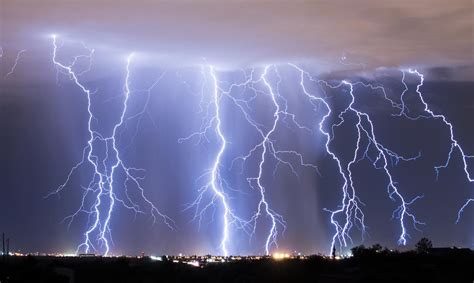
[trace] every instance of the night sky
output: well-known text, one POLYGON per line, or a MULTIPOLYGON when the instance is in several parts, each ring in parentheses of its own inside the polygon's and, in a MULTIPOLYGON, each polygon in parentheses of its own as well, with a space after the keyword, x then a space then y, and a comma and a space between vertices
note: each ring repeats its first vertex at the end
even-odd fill
MULTIPOLYGON (((242 221, 230 223, 226 247, 229 254, 264 254, 272 219, 263 213, 252 226, 239 227, 256 213, 261 195, 255 180, 247 179, 258 176, 263 147, 252 150, 263 139, 254 125, 265 133, 272 131, 276 103, 283 111, 269 139, 260 181, 272 213, 280 215, 285 222, 276 225, 275 243, 269 246, 270 252, 329 253, 335 229, 330 220, 331 212, 338 209, 343 197, 343 179, 330 152, 334 153, 345 168, 353 158, 357 140, 357 114, 352 111, 343 112, 350 106, 370 116, 377 141, 392 152, 408 157, 421 156, 413 161, 388 162, 388 169, 406 203, 420 196, 408 209, 422 223, 414 228, 411 219, 405 219, 404 225, 408 233, 406 246, 399 245, 400 221, 391 214, 401 204, 398 198, 390 199, 387 190, 388 179, 379 163, 372 165, 378 154, 372 144, 365 159, 361 151, 351 172, 366 228, 365 234, 354 224, 345 247, 336 240, 336 247, 345 253, 354 245, 379 243, 390 248, 409 249, 422 237, 429 237, 436 246, 474 247, 474 201, 467 205, 457 223, 458 211, 474 194, 474 183, 465 176, 474 176, 474 136, 471 129, 474 116, 474 45, 473 41, 474 11, 472 1, 416 1, 412 3, 359 1, 357 6, 351 1, 233 1, 223 4, 213 1, 54 1, 0 1, 0 165, 0 229, 9 235, 13 249, 28 252, 85 252, 84 235, 95 220, 92 210, 97 192, 91 164, 87 161, 73 172, 67 185, 57 194, 49 195, 67 180, 70 171, 81 159, 89 139, 87 97, 78 84, 90 91, 90 112, 94 114, 91 124, 100 139, 94 140, 92 154, 100 160, 99 168, 109 172, 114 163, 112 141, 102 142, 99 137, 115 137, 117 151, 122 161, 138 178, 144 193, 129 179, 128 190, 123 189, 126 176, 119 168, 113 183, 116 200, 105 235, 112 254, 222 254, 224 211, 221 199, 212 192, 212 168, 219 155, 219 181, 213 183, 225 196, 233 215, 242 221), (421 79, 408 68, 416 69, 424 75, 424 83, 419 89, 430 110, 445 117, 453 126, 454 137, 466 156, 466 168, 459 150, 454 150, 448 167, 440 169, 438 177, 434 168, 445 163, 451 147, 449 127, 439 118, 413 120, 409 117, 429 116, 417 91, 421 79), (332 113, 325 118, 327 111, 323 103, 308 100, 305 90, 329 103, 332 113), (168 217, 168 226, 160 216, 154 221, 150 203, 168 217), (67 216, 77 212, 88 186, 84 209, 70 223, 67 216), (73 73, 78 75, 78 83, 58 63, 73 64, 73 73), (304 74, 304 90, 300 84, 300 72, 292 63, 308 72, 315 81, 304 74), (397 115, 401 112, 390 100, 399 106, 404 100, 408 117, 397 115), (330 133, 329 152, 325 148, 327 138, 319 128, 323 118, 323 131, 330 133), (206 188, 199 206, 192 206, 202 188, 206 188), (285 163, 279 162, 270 154, 272 145, 285 163), (114 136, 114 126, 120 122, 125 102, 127 110, 114 136), (219 133, 228 141, 221 155, 222 143, 219 133), (353 84, 354 101, 352 105, 349 83, 353 84), (213 201, 201 217, 195 215, 213 201), (237 157, 253 153, 245 162, 237 157), (379 87, 375 89, 363 87, 361 83, 379 87), (128 198, 138 205, 131 209, 128 198), (192 135, 203 130, 204 135, 192 135)), ((100 238, 100 228, 91 232, 90 252, 105 253, 106 248, 100 238)), ((101 199, 99 225, 104 225, 109 198, 106 190, 101 199)), ((367 137, 363 136, 361 146, 367 148, 367 137)), ((336 219, 344 223, 342 212, 336 219)))

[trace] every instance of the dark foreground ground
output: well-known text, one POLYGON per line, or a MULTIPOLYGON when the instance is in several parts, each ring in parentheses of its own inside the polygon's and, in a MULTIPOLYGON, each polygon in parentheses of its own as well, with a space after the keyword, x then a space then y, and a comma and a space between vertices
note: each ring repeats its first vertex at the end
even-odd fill
POLYGON ((277 261, 270 258, 260 260, 210 264, 200 267, 196 267, 183 263, 153 261, 147 258, 65 258, 43 257, 10 257, 8 263, 0 263, 0 283, 13 282, 46 282, 50 283, 61 282, 87 283, 100 282, 260 282, 408 282, 436 282, 451 283, 474 282, 474 252, 452 252, 440 255, 421 254, 411 253, 377 254, 369 254, 341 260, 333 260, 315 256, 305 260, 297 259, 292 259, 277 261))

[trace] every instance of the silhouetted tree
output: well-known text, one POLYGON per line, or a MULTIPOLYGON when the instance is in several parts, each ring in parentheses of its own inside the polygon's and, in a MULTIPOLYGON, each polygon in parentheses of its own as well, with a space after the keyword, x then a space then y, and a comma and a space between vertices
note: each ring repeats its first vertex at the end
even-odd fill
POLYGON ((423 237, 417 242, 415 246, 418 253, 425 253, 425 254, 429 252, 429 251, 433 246, 431 240, 425 237, 423 237))
POLYGON ((332 252, 332 254, 333 260, 336 256, 336 249, 334 245, 332 252))
POLYGON ((383 247, 379 244, 378 243, 374 244, 371 248, 372 250, 378 253, 382 251, 383 247))
POLYGON ((352 248, 351 249, 352 254, 354 257, 358 257, 362 255, 366 252, 366 247, 363 245, 358 245, 360 246, 355 246, 352 248))
POLYGON ((392 251, 386 247, 384 247, 381 252, 383 255, 387 255, 391 253, 393 253, 393 251, 392 251))

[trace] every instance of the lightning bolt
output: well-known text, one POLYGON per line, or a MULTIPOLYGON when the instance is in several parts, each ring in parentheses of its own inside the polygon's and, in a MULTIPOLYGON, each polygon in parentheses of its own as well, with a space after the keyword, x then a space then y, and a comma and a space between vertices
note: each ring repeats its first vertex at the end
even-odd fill
MULTIPOLYGON (((424 196, 415 196, 411 201, 406 201, 405 199, 399 191, 392 175, 388 167, 390 159, 394 158, 398 161, 399 160, 409 161, 418 158, 419 156, 408 158, 399 155, 385 147, 377 141, 372 120, 368 114, 357 110, 353 106, 355 99, 354 92, 354 85, 346 81, 343 81, 344 84, 350 86, 350 94, 352 100, 348 108, 356 114, 358 118, 358 122, 357 126, 358 130, 358 139, 360 139, 361 130, 363 131, 369 141, 375 148, 379 152, 376 158, 373 162, 374 167, 382 169, 385 173, 388 179, 387 191, 391 200, 399 199, 400 203, 399 207, 393 212, 393 217, 397 217, 400 221, 401 233, 399 237, 398 243, 405 246, 409 235, 405 226, 405 218, 410 218, 415 229, 418 231, 417 224, 424 225, 424 223, 417 220, 414 214, 412 214, 409 210, 410 205, 424 196), (362 123, 364 117, 368 126, 363 126, 362 123), (379 160, 382 160, 382 166, 378 167, 379 160)), ((359 143, 358 141, 356 152, 359 150, 359 143)), ((364 155, 370 159, 367 154, 367 149, 364 154, 364 155)), ((350 164, 354 164, 356 155, 353 160, 350 164)))
MULTIPOLYGON (((407 158, 398 154, 379 143, 376 137, 373 123, 368 113, 357 110, 354 106, 355 101, 354 86, 359 85, 373 89, 380 88, 360 82, 352 83, 345 80, 337 84, 333 85, 323 80, 316 80, 310 74, 294 64, 289 64, 300 73, 300 86, 304 95, 308 98, 315 108, 320 104, 324 105, 326 112, 319 124, 319 130, 326 137, 325 150, 337 164, 339 174, 343 180, 342 191, 343 197, 337 210, 324 209, 331 213, 330 220, 335 229, 335 233, 332 238, 330 253, 338 241, 339 247, 347 247, 348 241, 353 242, 349 232, 355 224, 362 232, 362 238, 366 232, 365 217, 362 208, 363 203, 357 195, 353 182, 353 175, 352 170, 354 165, 366 158, 370 160, 375 168, 383 170, 388 180, 387 190, 390 200, 397 201, 401 203, 394 211, 391 217, 399 219, 401 233, 398 240, 399 244, 406 245, 408 234, 405 220, 410 219, 415 229, 422 224, 409 209, 412 204, 423 196, 417 196, 407 202, 400 192, 389 169, 389 160, 396 164, 401 160, 410 161, 417 159, 420 155, 407 158), (330 143, 334 138, 334 129, 347 121, 343 118, 350 113, 354 114, 356 118, 355 127, 357 131, 356 144, 352 160, 344 166, 342 161, 330 147, 330 143), (326 120, 333 114, 330 104, 324 98, 311 94, 305 84, 306 80, 331 89, 337 89, 343 87, 349 87, 350 104, 338 115, 340 122, 331 126, 331 133, 325 129, 326 120), (369 155, 369 148, 374 148, 378 154, 374 158, 369 155), (361 144, 364 137, 367 144, 363 150, 361 144), (344 221, 337 219, 342 213, 344 221)), ((388 98, 382 87, 384 98, 388 98)))
POLYGON ((222 123, 220 117, 220 109, 219 104, 220 100, 218 84, 217 83, 217 79, 214 68, 211 66, 209 69, 209 73, 212 78, 213 83, 214 105, 215 108, 216 132, 221 144, 211 171, 211 177, 210 186, 215 195, 220 199, 222 204, 224 208, 224 213, 223 217, 224 221, 223 227, 224 227, 221 243, 222 250, 225 256, 229 255, 228 254, 227 243, 229 239, 229 222, 231 221, 230 217, 233 217, 232 211, 230 209, 228 203, 227 198, 222 190, 222 181, 220 173, 221 159, 226 147, 227 142, 223 134, 221 126, 222 123))
MULTIPOLYGON (((424 108, 425 115, 421 115, 414 117, 410 116, 407 112, 407 108, 404 106, 399 114, 413 120, 423 119, 428 119, 428 118, 440 120, 446 125, 449 130, 449 137, 451 144, 447 156, 446 161, 442 164, 435 166, 434 169, 436 174, 436 178, 438 179, 440 171, 448 167, 454 153, 457 150, 460 154, 463 165, 463 170, 467 180, 471 183, 474 183, 474 178, 469 171, 468 160, 474 158, 474 156, 466 154, 464 150, 455 137, 453 124, 449 121, 445 115, 438 114, 431 110, 420 89, 423 87, 424 81, 424 75, 418 71, 410 68, 407 73, 418 76, 419 82, 416 87, 416 92, 424 108)), ((460 221, 461 215, 466 207, 472 202, 474 202, 474 198, 470 198, 462 205, 457 214, 456 224, 460 221)), ((405 86, 405 90, 401 97, 402 105, 405 105, 403 98, 404 98, 403 94, 409 89, 405 81, 405 71, 402 70, 403 78, 402 76, 402 81, 405 86)))
MULTIPOLYGON (((315 171, 319 173, 318 169, 316 165, 305 162, 302 154, 294 150, 283 150, 277 149, 274 141, 271 137, 275 132, 280 121, 284 122, 289 117, 294 125, 297 129, 311 131, 310 129, 297 122, 294 114, 288 111, 287 100, 278 92, 281 79, 278 73, 276 66, 268 65, 264 69, 260 79, 255 81, 251 79, 247 81, 244 85, 262 83, 267 90, 271 99, 271 103, 274 108, 273 117, 273 122, 270 128, 266 133, 262 126, 249 119, 246 120, 258 131, 261 141, 257 144, 245 155, 235 158, 233 162, 237 160, 242 160, 244 164, 256 151, 261 151, 258 162, 258 171, 256 176, 247 178, 250 187, 258 190, 260 197, 255 213, 251 218, 248 223, 253 226, 251 236, 255 234, 258 219, 263 215, 269 218, 271 223, 270 228, 267 234, 264 247, 266 256, 270 254, 270 250, 272 246, 278 247, 277 239, 279 234, 278 230, 278 226, 282 226, 283 232, 286 228, 286 224, 283 216, 279 214, 271 208, 266 196, 266 190, 265 186, 262 182, 264 171, 264 167, 267 156, 272 158, 277 162, 274 173, 280 164, 286 165, 298 178, 299 176, 292 163, 284 156, 293 156, 298 161, 298 165, 314 169, 315 171), (267 76, 272 69, 278 79, 276 90, 272 85, 267 76)), ((257 96, 256 88, 251 87, 255 92, 257 96)))
POLYGON ((220 100, 224 97, 233 103, 240 111, 245 120, 258 134, 260 141, 244 155, 236 157, 232 161, 231 169, 238 160, 242 161, 242 170, 246 161, 254 155, 258 156, 258 169, 255 176, 246 178, 250 188, 257 190, 259 194, 259 200, 254 214, 247 220, 238 217, 229 206, 224 188, 231 189, 220 173, 222 155, 224 154, 225 146, 221 147, 222 152, 218 151, 213 168, 210 172, 210 182, 200 189, 198 198, 186 208, 196 207, 194 219, 199 218, 199 224, 205 211, 213 205, 216 199, 220 199, 224 210, 223 238, 221 242, 221 247, 224 254, 228 254, 228 249, 225 244, 230 234, 230 223, 247 233, 252 238, 255 233, 258 220, 263 216, 268 217, 271 223, 266 237, 264 246, 265 254, 270 254, 270 249, 273 245, 277 246, 277 239, 280 225, 284 231, 286 227, 283 217, 272 209, 267 199, 265 186, 262 182, 264 171, 263 169, 268 157, 272 157, 277 163, 274 172, 279 164, 287 165, 293 173, 298 176, 297 172, 292 163, 288 159, 291 155, 297 160, 299 165, 317 170, 317 166, 305 162, 302 154, 293 150, 283 150, 277 149, 271 137, 276 130, 279 121, 288 116, 297 128, 310 131, 307 127, 300 125, 295 119, 295 115, 287 111, 286 100, 272 86, 267 76, 272 69, 279 79, 277 85, 281 82, 276 66, 266 66, 259 78, 254 78, 255 70, 251 69, 249 73, 242 70, 245 75, 245 80, 240 83, 232 83, 226 90, 221 87, 215 71, 213 67, 209 67, 209 75, 212 79, 214 97, 213 104, 214 112, 210 114, 209 104, 205 104, 201 98, 200 112, 207 111, 200 130, 177 141, 181 142, 194 138, 200 143, 204 139, 208 141, 207 132, 213 128, 222 145, 228 144, 221 129, 222 125, 220 118, 220 100), (264 130, 265 127, 256 121, 249 112, 250 106, 257 96, 263 94, 268 95, 271 99, 271 103, 274 108, 272 127, 268 130, 264 130), (214 196, 207 205, 202 205, 204 194, 210 190, 214 196), (242 90, 241 94, 248 90, 251 95, 245 98, 238 97, 233 95, 238 90, 242 90))
MULTIPOLYGON (((270 207, 265 197, 265 188, 261 181, 263 174, 263 167, 265 162, 265 158, 267 151, 267 147, 270 140, 270 136, 274 133, 278 122, 280 118, 279 114, 280 110, 280 107, 276 100, 274 91, 271 86, 266 77, 267 74, 270 67, 266 66, 261 78, 263 82, 268 89, 273 103, 275 107, 275 111, 273 115, 274 119, 273 125, 272 127, 263 138, 262 142, 258 146, 262 148, 261 158, 259 164, 258 176, 255 178, 249 178, 249 183, 253 180, 256 181, 258 188, 260 192, 260 200, 257 207, 257 211, 252 220, 255 222, 253 233, 255 230, 257 218, 261 215, 263 206, 265 213, 271 220, 271 227, 266 240, 265 245, 265 252, 267 255, 270 254, 269 248, 272 243, 276 244, 276 238, 278 233, 276 225, 278 223, 284 226, 284 221, 282 216, 274 212, 270 207)), ((251 187, 253 185, 250 183, 251 187)))
POLYGON ((149 87, 144 89, 138 90, 135 92, 140 92, 145 94, 145 101, 142 108, 137 113, 126 118, 124 128, 129 123, 136 119, 135 128, 129 146, 125 147, 124 150, 131 146, 136 138, 142 121, 145 114, 147 114, 150 120, 156 128, 154 121, 150 116, 150 114, 148 110, 148 106, 150 102, 151 96, 153 90, 159 83, 168 72, 164 71, 158 77, 149 87))
MULTIPOLYGON (((24 53, 28 50, 25 49, 21 49, 17 54, 13 64, 10 70, 7 74, 5 74, 4 78, 7 78, 14 73, 23 53, 24 53)), ((1 49, 1 53, 0 58, 4 57, 3 56, 3 49, 1 49)))
MULTIPOLYGON (((193 220, 199 217, 199 226, 203 216, 209 208, 215 205, 216 202, 220 202, 223 211, 222 218, 222 234, 219 248, 224 256, 229 256, 228 243, 230 239, 230 230, 233 223, 243 228, 245 224, 243 220, 235 214, 229 204, 228 197, 224 189, 227 184, 221 175, 222 159, 228 143, 222 130, 221 111, 220 102, 222 98, 222 93, 219 87, 216 73, 213 66, 208 66, 202 69, 203 74, 207 68, 207 76, 211 78, 212 103, 208 104, 205 108, 207 112, 204 120, 208 123, 204 123, 199 132, 193 133, 187 137, 179 139, 178 142, 180 143, 198 136, 200 142, 203 136, 207 139, 207 132, 212 129, 216 135, 220 145, 210 170, 203 175, 210 175, 207 183, 200 188, 198 192, 198 197, 190 204, 185 208, 188 209, 195 207, 195 212, 193 220), (202 205, 207 193, 211 193, 211 200, 206 204, 202 205), (212 113, 211 106, 214 112, 212 113)), ((207 80, 204 80, 203 85, 207 83, 207 80)), ((204 92, 204 85, 202 89, 204 92)))
POLYGON ((133 184, 144 203, 149 207, 149 211, 154 224, 157 218, 161 218, 166 225, 172 229, 174 225, 174 221, 164 214, 146 197, 144 189, 140 183, 143 178, 144 169, 130 167, 121 159, 120 152, 117 142, 119 131, 123 126, 131 93, 130 84, 130 67, 133 57, 133 53, 127 57, 126 66, 126 75, 124 89, 124 98, 118 122, 114 124, 112 134, 106 137, 94 129, 93 122, 97 120, 92 111, 92 92, 79 80, 79 76, 85 73, 76 70, 76 64, 82 57, 91 60, 95 50, 86 48, 89 54, 76 56, 70 64, 60 62, 57 58, 58 49, 57 36, 53 36, 53 54, 52 61, 58 71, 68 76, 81 91, 85 94, 87 101, 89 140, 83 150, 82 159, 70 170, 64 183, 48 195, 58 195, 69 183, 74 173, 86 163, 92 166, 94 172, 87 187, 83 187, 83 192, 80 206, 75 212, 63 219, 69 221, 69 227, 77 215, 84 212, 87 216, 87 228, 83 235, 83 241, 77 248, 76 253, 102 250, 104 255, 108 255, 110 251, 110 243, 112 242, 111 219, 116 202, 137 214, 145 213, 136 202, 132 200, 128 192, 129 184, 133 184), (116 189, 116 176, 121 171, 126 179, 123 183, 123 194, 125 198, 120 197, 116 189), (99 156, 95 149, 101 145, 105 147, 105 156, 99 156), (91 197, 95 200, 91 204, 87 204, 87 199, 91 197))

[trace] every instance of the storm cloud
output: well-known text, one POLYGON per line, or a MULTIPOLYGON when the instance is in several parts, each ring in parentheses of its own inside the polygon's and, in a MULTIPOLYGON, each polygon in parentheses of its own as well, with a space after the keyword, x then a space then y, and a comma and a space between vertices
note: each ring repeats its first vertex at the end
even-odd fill
POLYGON ((473 42, 474 10, 472 0, 364 1, 149 1, 99 0, 68 1, 50 0, 41 1, 23 0, 8 1, 0 0, 1 45, 10 48, 27 48, 31 38, 42 38, 52 33, 119 52, 136 51, 177 62, 210 62, 224 66, 303 61, 311 61, 324 70, 346 70, 409 66, 437 67, 470 66, 473 62, 473 42))

